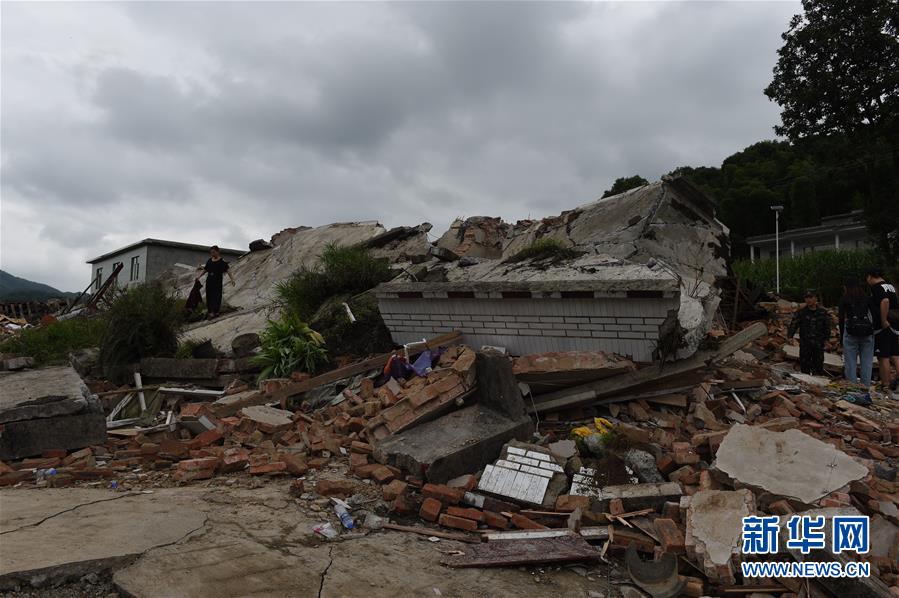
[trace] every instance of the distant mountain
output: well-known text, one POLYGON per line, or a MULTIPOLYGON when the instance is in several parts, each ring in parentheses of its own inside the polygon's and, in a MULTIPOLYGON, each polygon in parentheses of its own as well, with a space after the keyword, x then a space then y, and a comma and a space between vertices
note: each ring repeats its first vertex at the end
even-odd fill
POLYGON ((77 293, 64 292, 44 284, 33 282, 10 274, 0 269, 0 302, 17 301, 41 301, 52 298, 76 297, 77 293))

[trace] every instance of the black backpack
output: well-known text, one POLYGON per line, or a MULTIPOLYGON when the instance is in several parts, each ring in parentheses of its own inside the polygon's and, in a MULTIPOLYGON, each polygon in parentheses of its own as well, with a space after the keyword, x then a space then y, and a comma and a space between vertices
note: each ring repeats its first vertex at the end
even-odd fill
POLYGON ((874 328, 867 302, 855 302, 848 305, 845 324, 848 334, 855 337, 864 337, 873 335, 874 328))

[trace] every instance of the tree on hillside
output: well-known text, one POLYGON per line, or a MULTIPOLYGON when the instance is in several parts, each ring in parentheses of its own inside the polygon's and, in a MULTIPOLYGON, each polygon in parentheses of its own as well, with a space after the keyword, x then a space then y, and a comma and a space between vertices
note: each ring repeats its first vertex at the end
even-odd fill
POLYGON ((639 175, 635 175, 628 177, 620 177, 615 180, 611 188, 607 190, 603 193, 602 198, 613 196, 644 185, 648 184, 648 181, 639 175))
POLYGON ((863 203, 868 225, 889 260, 899 253, 899 165, 899 0, 869 0, 854 2, 839 0, 802 0, 804 14, 794 16, 782 37, 785 43, 779 51, 772 81, 764 93, 782 107, 781 122, 774 130, 798 143, 808 139, 844 136, 854 148, 849 162, 864 174, 868 189, 863 203))
POLYGON ((837 133, 852 134, 864 127, 878 127, 896 119, 899 109, 899 5, 896 0, 871 0, 852 2, 841 0, 802 0, 804 14, 792 17, 788 31, 782 35, 785 44, 779 51, 772 82, 765 90, 765 94, 782 107, 782 124, 774 128, 776 132, 793 140, 816 135, 837 133))

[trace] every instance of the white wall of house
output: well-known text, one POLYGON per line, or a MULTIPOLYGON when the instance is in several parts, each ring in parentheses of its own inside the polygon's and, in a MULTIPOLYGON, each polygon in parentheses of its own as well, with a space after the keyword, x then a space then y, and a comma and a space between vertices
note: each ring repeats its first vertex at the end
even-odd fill
POLYGON ((99 262, 91 264, 92 271, 91 275, 94 282, 92 290, 96 291, 114 270, 116 264, 122 262, 123 268, 118 276, 117 283, 120 288, 135 284, 139 284, 145 281, 148 250, 148 246, 139 246, 127 251, 109 257, 99 262), (100 274, 100 281, 96 279, 100 274))

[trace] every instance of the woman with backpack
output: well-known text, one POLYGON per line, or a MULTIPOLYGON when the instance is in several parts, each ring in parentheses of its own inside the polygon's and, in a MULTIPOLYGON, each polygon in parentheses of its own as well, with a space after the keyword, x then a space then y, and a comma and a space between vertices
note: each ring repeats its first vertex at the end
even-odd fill
POLYGON ((844 282, 844 294, 838 308, 840 336, 843 347, 844 371, 845 378, 852 384, 856 384, 857 362, 860 358, 861 365, 858 371, 862 386, 870 389, 872 376, 874 345, 874 327, 870 311, 869 300, 859 280, 847 278, 844 282))

